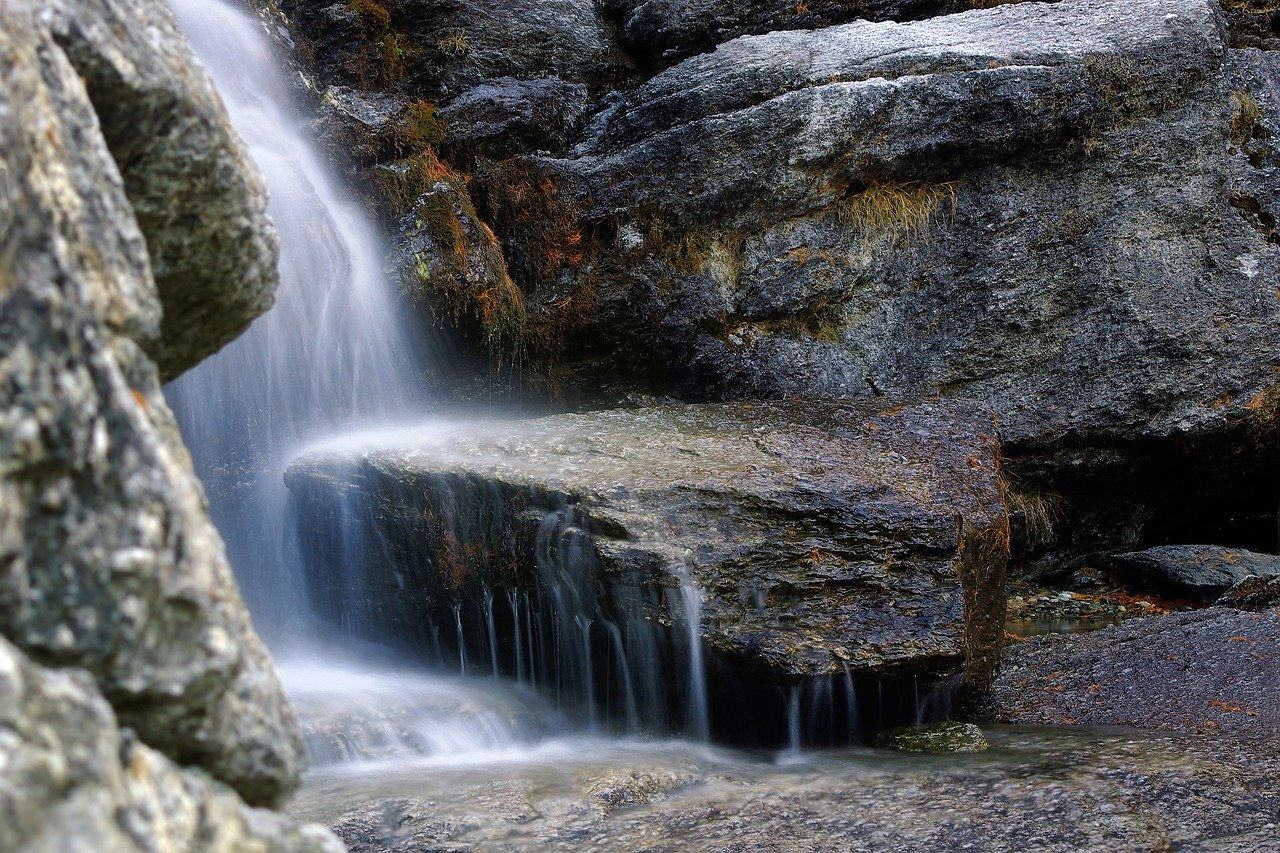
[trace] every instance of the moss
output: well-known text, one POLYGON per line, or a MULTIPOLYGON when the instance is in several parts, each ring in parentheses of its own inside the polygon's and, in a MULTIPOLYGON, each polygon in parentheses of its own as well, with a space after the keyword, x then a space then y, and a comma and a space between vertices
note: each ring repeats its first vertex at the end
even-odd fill
POLYGON ((456 201, 448 192, 437 192, 422 198, 416 208, 421 217, 419 223, 435 247, 437 263, 433 265, 431 256, 419 255, 415 260, 416 288, 410 288, 416 296, 429 296, 433 305, 450 315, 454 322, 476 326, 484 343, 500 365, 517 357, 523 345, 525 318, 524 294, 503 268, 489 271, 483 284, 473 282, 469 266, 471 248, 461 216, 466 216, 480 232, 478 242, 496 244, 496 238, 482 224, 467 201, 456 201))
POLYGON ((380 37, 390 29, 391 15, 388 8, 377 0, 350 0, 350 7, 358 16, 362 30, 367 37, 380 37))
POLYGON ((378 167, 373 174, 376 195, 384 202, 392 219, 397 218, 410 210, 421 196, 430 191, 439 181, 461 181, 459 177, 440 161, 433 149, 427 149, 419 153, 396 162, 378 167))
POLYGON ((891 240, 928 238, 933 223, 945 204, 949 203, 953 213, 956 202, 956 183, 887 182, 873 181, 861 190, 838 203, 836 213, 842 222, 859 230, 868 238, 878 235, 889 235, 891 240))
POLYGON ((438 116, 438 109, 435 104, 422 100, 414 100, 408 104, 401 116, 395 136, 397 144, 405 153, 419 151, 429 148, 436 149, 444 140, 447 130, 446 122, 438 116))
POLYGON ((989 743, 979 728, 971 723, 946 722, 933 725, 895 729, 881 735, 877 741, 878 745, 902 751, 935 754, 980 752, 989 748, 989 743))
POLYGON ((512 249, 508 259, 515 273, 533 285, 552 280, 564 269, 580 266, 587 254, 588 241, 577 221, 577 209, 564 199, 559 186, 551 175, 542 172, 526 161, 514 159, 496 165, 483 181, 483 198, 490 222, 510 243, 512 249))

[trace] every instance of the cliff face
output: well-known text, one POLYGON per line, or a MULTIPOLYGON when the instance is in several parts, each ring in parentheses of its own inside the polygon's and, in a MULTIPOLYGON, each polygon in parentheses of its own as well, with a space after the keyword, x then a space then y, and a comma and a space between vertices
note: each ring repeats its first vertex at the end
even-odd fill
MULTIPOLYGON (((5 823, 0 847, 66 848, 83 835, 90 812, 115 824, 114 810, 133 811, 94 849, 193 848, 205 843, 215 811, 281 803, 297 783, 299 748, 292 712, 245 609, 159 383, 229 340, 272 301, 277 239, 265 212, 265 190, 207 77, 192 59, 163 2, 122 0, 118 2, 6 4, 0 29, 0 414, 0 617, 3 663, 8 760, 0 771, 0 811, 23 819, 5 823), (179 813, 191 815, 190 825, 159 825, 179 813), (117 726, 130 728, 140 744, 122 738, 117 726), (70 718, 84 711, 92 727, 70 718)), ((226 839, 245 843, 268 830, 245 818, 226 839)), ((329 844, 324 834, 294 835, 284 846, 329 844)))

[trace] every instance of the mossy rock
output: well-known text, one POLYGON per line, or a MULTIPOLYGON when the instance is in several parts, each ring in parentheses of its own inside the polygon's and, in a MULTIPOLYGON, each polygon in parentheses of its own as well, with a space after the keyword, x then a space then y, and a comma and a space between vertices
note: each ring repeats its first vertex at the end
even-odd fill
POLYGON ((978 726, 971 723, 947 722, 925 726, 894 729, 881 735, 877 741, 877 745, 901 751, 937 754, 979 752, 989 748, 989 743, 978 726))

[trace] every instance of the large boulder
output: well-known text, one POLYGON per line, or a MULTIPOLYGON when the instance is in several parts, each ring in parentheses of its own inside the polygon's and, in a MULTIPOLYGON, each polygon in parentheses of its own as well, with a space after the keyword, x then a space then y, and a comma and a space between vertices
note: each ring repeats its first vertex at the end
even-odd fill
POLYGON ((1068 0, 1008 5, 904 24, 865 22, 740 38, 670 68, 605 105, 569 156, 508 159, 478 176, 477 205, 503 240, 512 275, 529 293, 529 312, 560 332, 554 370, 585 385, 620 383, 691 399, 808 396, 913 398, 933 394, 970 401, 997 414, 1011 464, 1030 491, 1057 489, 1081 509, 1115 497, 1110 540, 1149 521, 1172 529, 1197 519, 1257 516, 1272 502, 1262 472, 1272 470, 1280 329, 1270 136, 1276 121, 1274 60, 1256 51, 1229 54, 1217 5, 1205 0, 1068 0), (1237 478, 1228 491, 1214 477, 1237 478))
POLYGON ((146 851, 264 850, 333 853, 345 849, 334 836, 317 826, 296 824, 281 815, 245 806, 233 791, 198 770, 181 768, 119 729, 112 707, 99 694, 92 678, 82 670, 44 670, 0 637, 0 779, 0 848, 16 851, 94 850, 103 853, 146 851))
POLYGON ((210 266, 190 283, 218 314, 238 299, 244 276, 251 290, 272 283, 275 237, 260 213, 259 179, 236 143, 208 80, 188 56, 163 4, 141 1, 7 9, 0 45, 0 222, 4 223, 0 265, 0 632, 44 666, 78 666, 90 671, 122 723, 179 763, 200 765, 256 805, 278 803, 296 783, 300 749, 290 708, 241 600, 185 449, 160 389, 161 373, 146 351, 185 352, 174 364, 194 357, 186 343, 166 336, 169 306, 152 273, 181 242, 210 266), (133 193, 163 187, 176 197, 165 204, 195 203, 185 218, 161 224, 146 200, 135 211, 133 193), (87 86, 107 86, 108 67, 148 78, 150 84, 111 89, 101 122, 87 86), (120 146, 129 129, 142 134, 128 157, 120 146), (200 101, 184 108, 175 86, 200 101), (205 180, 216 173, 227 181, 213 191, 205 180), (225 199, 201 208, 206 190, 225 199), (148 118, 171 117, 163 134, 148 118))
POLYGON ((1000 722, 1023 724, 1117 725, 1177 732, 1277 738, 1280 728, 1280 613, 1247 613, 1224 607, 1138 618, 1090 634, 1038 636, 1010 647, 990 696, 990 715, 1000 722))
POLYGON ((1246 550, 1204 545, 1167 545, 1136 552, 1124 553, 1112 556, 1112 570, 1118 581, 1126 585, 1176 598, 1185 598, 1208 603, 1218 598, 1251 575, 1263 578, 1280 577, 1280 557, 1272 554, 1260 554, 1246 550))
MULTIPOLYGON (((524 623, 508 596, 529 595, 536 621, 539 600, 556 602, 539 624, 568 623, 555 645, 571 643, 579 631, 599 633, 596 661, 612 653, 612 630, 634 651, 646 630, 666 625, 672 632, 657 645, 677 649, 694 630, 718 667, 776 685, 814 677, 964 670, 979 689, 991 678, 1002 637, 1007 530, 995 434, 989 419, 930 403, 901 409, 796 400, 776 403, 674 406, 421 430, 322 449, 295 461, 287 471, 316 608, 328 618, 365 636, 414 642, 419 650, 447 646, 443 660, 459 660, 456 637, 466 632, 507 638, 492 668, 516 674, 524 623)), ((629 652, 629 682, 648 675, 629 652)), ((471 646, 471 662, 488 668, 491 660, 471 646)))

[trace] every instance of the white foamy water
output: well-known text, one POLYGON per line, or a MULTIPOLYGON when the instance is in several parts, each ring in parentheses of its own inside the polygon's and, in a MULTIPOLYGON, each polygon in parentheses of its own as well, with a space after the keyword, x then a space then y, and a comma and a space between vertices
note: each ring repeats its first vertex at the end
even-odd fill
POLYGON ((422 407, 422 354, 417 351, 383 267, 384 247, 375 226, 336 181, 327 163, 304 134, 276 48, 255 17, 221 0, 170 0, 179 25, 217 85, 233 122, 268 180, 271 213, 281 236, 280 283, 275 307, 220 352, 165 388, 211 502, 211 510, 259 629, 273 645, 308 630, 305 587, 296 558, 285 551, 283 468, 299 446, 353 425, 383 423, 422 407))

